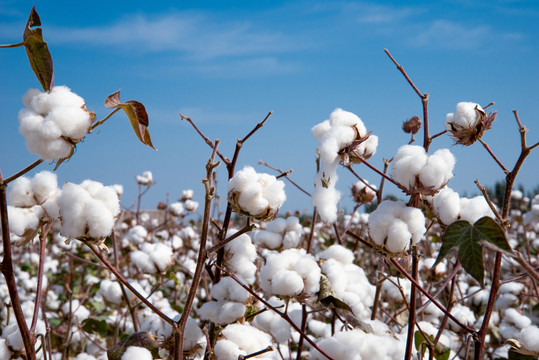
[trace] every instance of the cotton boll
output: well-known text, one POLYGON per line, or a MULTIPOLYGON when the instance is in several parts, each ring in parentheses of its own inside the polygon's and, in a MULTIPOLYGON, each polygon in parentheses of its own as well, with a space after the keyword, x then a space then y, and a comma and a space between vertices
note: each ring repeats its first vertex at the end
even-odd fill
POLYGON ((114 282, 106 279, 101 281, 100 286, 99 293, 108 301, 114 304, 121 304, 122 300, 123 300, 123 296, 120 284, 118 282, 114 282))
POLYGON ((393 223, 389 226, 388 232, 386 246, 389 251, 393 253, 398 253, 406 251, 410 243, 411 235, 412 235, 408 230, 408 225, 401 220, 395 219, 393 223))
POLYGON ((19 236, 23 236, 27 230, 37 230, 37 229, 44 214, 43 207, 36 205, 30 208, 21 208, 10 206, 8 206, 9 222, 9 227, 11 232, 19 236))
POLYGON ((48 140, 58 140, 62 135, 62 133, 60 129, 56 124, 55 122, 48 119, 48 117, 47 116, 38 131, 39 136, 43 139, 48 140))
POLYGON ((154 263, 148 254, 142 251, 137 250, 131 252, 130 255, 131 262, 134 263, 139 270, 145 273, 156 273, 157 269, 154 263))
POLYGON ((494 215, 488 204, 483 196, 477 196, 470 199, 461 198, 461 204, 460 218, 467 221, 473 225, 476 221, 485 216, 494 217, 494 215))
POLYGON ((282 244, 282 235, 279 234, 274 232, 268 231, 261 231, 257 232, 254 238, 255 242, 270 249, 275 249, 279 248, 282 244))
POLYGON ((451 130, 451 123, 463 127, 470 127, 475 125, 477 121, 477 113, 475 109, 477 107, 482 110, 483 110, 479 104, 471 102, 459 102, 456 107, 456 110, 452 117, 446 118, 446 129, 451 130))
POLYGON ((277 273, 271 280, 271 293, 284 296, 288 296, 292 297, 300 294, 304 287, 303 279, 296 272, 288 270, 282 270, 277 273))
POLYGON ((160 272, 163 272, 167 270, 167 268, 171 266, 173 262, 173 254, 172 249, 168 246, 161 243, 155 243, 154 250, 150 253, 150 257, 153 262, 160 272))
POLYGON ((314 126, 311 130, 313 137, 319 141, 321 141, 322 137, 330 130, 331 126, 329 119, 324 121, 314 126))
POLYGON ((503 315, 504 321, 510 324, 515 326, 518 329, 522 329, 531 325, 531 319, 528 317, 519 313, 516 309, 512 308, 509 308, 504 311, 503 315))
POLYGON ((76 360, 98 360, 95 357, 89 354, 85 353, 80 353, 73 359, 76 360))
POLYGON ((12 182, 9 186, 6 196, 8 204, 15 207, 30 207, 36 205, 36 201, 32 187, 32 181, 28 178, 24 177, 20 177, 12 182))
MULTIPOLYGON (((255 328, 248 324, 230 324, 224 328, 222 332, 224 339, 218 340, 214 348, 214 352, 218 360, 237 360, 239 354, 246 355, 261 350, 272 344, 270 335, 255 328)), ((267 352, 257 356, 257 358, 264 359, 272 358, 272 352, 267 352)))
POLYGON ((423 186, 434 189, 438 189, 447 183, 453 176, 452 170, 455 164, 455 159, 448 149, 440 149, 430 156, 428 158, 427 163, 423 169, 419 172, 419 178, 423 186))
POLYGON ((459 194, 451 189, 446 187, 439 192, 434 198, 433 203, 434 210, 437 216, 443 224, 448 225, 452 224, 453 222, 457 221, 460 213, 461 205, 459 194))
POLYGON ((198 208, 199 205, 198 202, 191 200, 186 200, 184 204, 185 210, 192 212, 196 212, 198 208))
POLYGON ((67 107, 71 107, 78 108, 82 107, 85 103, 83 98, 78 95, 74 93, 66 86, 54 86, 50 93, 49 92, 48 102, 52 109, 60 106, 67 107))
POLYGON ((398 149, 396 156, 395 155, 391 164, 391 176, 401 185, 409 189, 415 185, 416 177, 427 163, 428 157, 423 147, 412 145, 405 145, 398 149))
POLYGON ((322 171, 318 173, 317 177, 315 179, 316 186, 314 194, 312 196, 312 205, 316 207, 319 215, 324 222, 333 223, 336 221, 338 208, 337 207, 341 197, 340 192, 334 187, 337 180, 337 175, 336 170, 337 162, 327 173, 322 171), (329 185, 326 187, 323 185, 326 180, 329 180, 329 185), (324 175, 326 176, 324 181, 324 175))
POLYGON ((99 200, 92 199, 87 202, 85 209, 85 213, 87 221, 88 231, 89 236, 93 238, 103 238, 111 234, 114 223, 114 216, 106 206, 99 200))
MULTIPOLYGON (((459 304, 456 304, 451 311, 451 314, 464 325, 468 325, 470 326, 474 324, 476 320, 475 315, 470 308, 459 304)), ((449 319, 449 323, 450 327, 456 330, 461 328, 451 319, 449 319)))
POLYGON ((89 132, 89 128, 91 124, 91 119, 88 112, 79 107, 60 107, 52 110, 46 117, 45 121, 49 121, 54 122, 63 135, 73 139, 81 139, 89 132))
POLYGON ((517 340, 519 341, 523 348, 536 353, 539 353, 539 327, 531 325, 522 329, 518 335, 517 340))
POLYGON ((55 195, 58 187, 57 180, 57 175, 51 172, 47 171, 42 171, 35 175, 31 181, 32 189, 34 196, 37 201, 37 203, 42 204, 45 200, 51 196, 55 195))
POLYGON ((228 300, 242 303, 248 301, 250 294, 233 279, 230 277, 224 277, 216 284, 212 287, 211 292, 212 297, 217 300, 228 300))
POLYGON ((153 360, 153 356, 149 350, 143 347, 131 346, 129 346, 124 353, 121 358, 121 360, 153 360))
POLYGON ((139 185, 150 186, 153 182, 153 176, 151 171, 146 171, 141 175, 136 176, 136 180, 139 185))
POLYGON ((129 229, 129 230, 124 238, 127 242, 135 244, 139 244, 145 241, 148 234, 147 230, 141 225, 137 225, 133 227, 129 229))
POLYGON ((354 259, 353 252, 340 245, 333 245, 318 255, 322 259, 334 259, 338 261, 343 264, 352 264, 354 259))

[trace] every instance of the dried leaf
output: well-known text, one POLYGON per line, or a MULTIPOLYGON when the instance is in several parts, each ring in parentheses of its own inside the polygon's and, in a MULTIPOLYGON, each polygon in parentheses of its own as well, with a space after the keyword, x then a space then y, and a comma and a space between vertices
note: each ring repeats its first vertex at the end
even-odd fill
POLYGON ((324 306, 329 307, 333 306, 333 307, 345 310, 352 312, 352 310, 349 305, 348 305, 338 298, 337 297, 328 278, 322 273, 320 280, 320 290, 318 295, 318 299, 324 306))
POLYGON ((137 101, 132 100, 122 103, 120 99, 120 89, 118 91, 108 96, 105 101, 105 106, 108 108, 121 108, 126 114, 130 122, 135 133, 141 142, 151 147, 156 150, 151 141, 149 132, 147 128, 149 125, 149 121, 147 113, 143 104, 137 101))
POLYGON ((41 26, 41 22, 39 16, 36 11, 34 6, 32 9, 25 28, 23 35, 24 46, 32 69, 45 91, 50 91, 54 85, 54 76, 53 61, 46 42, 43 40, 41 28, 31 29, 34 27, 41 26))

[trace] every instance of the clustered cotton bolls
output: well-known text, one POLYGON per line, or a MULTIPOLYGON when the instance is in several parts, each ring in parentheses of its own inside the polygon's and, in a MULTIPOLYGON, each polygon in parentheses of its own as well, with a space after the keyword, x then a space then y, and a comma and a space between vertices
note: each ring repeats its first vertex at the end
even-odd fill
POLYGON ((369 217, 369 231, 370 239, 378 250, 396 256, 402 256, 414 245, 418 243, 426 232, 424 215, 420 209, 412 207, 408 207, 403 201, 398 201, 384 200, 378 207, 369 217))
POLYGON ((152 360, 153 358, 151 352, 147 349, 143 347, 131 346, 129 346, 124 353, 121 358, 121 360, 152 360))
POLYGON ((340 193, 335 187, 338 178, 337 169, 340 159, 346 164, 350 162, 361 162, 359 157, 367 159, 375 153, 378 143, 378 137, 367 132, 366 128, 361 119, 354 114, 337 108, 330 114, 330 118, 312 128, 312 134, 320 143, 319 147, 320 157, 320 169, 315 178, 315 192, 313 196, 313 204, 317 209, 321 219, 325 222, 334 223, 337 217, 337 205, 340 199, 340 193))
POLYGON ((322 273, 326 275, 331 284, 333 290, 338 298, 350 307, 357 318, 366 320, 370 318, 371 312, 370 307, 373 303, 375 291, 375 287, 371 285, 363 269, 357 265, 353 264, 354 256, 353 252, 340 245, 333 245, 319 254, 319 258, 324 260, 321 266, 322 273))
POLYGON ((459 102, 454 113, 449 113, 446 115, 445 126, 450 135, 457 144, 470 145, 482 137, 485 131, 491 127, 496 115, 496 112, 487 115, 483 108, 479 104, 471 102, 459 102))
POLYGON ((211 292, 212 297, 214 300, 203 304, 201 308, 197 311, 202 320, 209 320, 218 324, 228 324, 240 319, 245 313, 247 307, 243 304, 248 301, 250 296, 249 293, 230 277, 225 277, 212 287, 211 292))
POLYGON ((95 114, 91 113, 86 109, 84 100, 65 86, 55 86, 49 93, 40 91, 36 89, 30 89, 23 97, 23 102, 26 107, 20 111, 18 117, 20 124, 19 131, 25 138, 26 146, 30 152, 39 155, 41 159, 48 161, 68 158, 72 155, 75 145, 81 141, 91 131, 90 127, 95 118, 95 114))
POLYGON ((62 226, 61 227, 61 234, 67 238, 82 239, 88 240, 99 245, 103 244, 104 238, 110 235, 113 229, 115 221, 115 217, 119 214, 120 208, 118 195, 114 188, 110 186, 105 186, 98 182, 90 180, 85 180, 80 185, 72 183, 65 183, 60 194, 57 198, 62 226))
POLYGON ((102 295, 104 299, 113 304, 118 305, 122 303, 123 297, 123 292, 122 294, 121 286, 118 282, 105 279, 100 282, 100 287, 98 293, 102 295))
POLYGON ((423 147, 412 145, 403 145, 398 151, 391 163, 391 176, 400 186, 402 190, 409 194, 418 192, 425 195, 434 195, 449 182, 454 175, 452 172, 456 161, 454 157, 448 149, 439 149, 431 155, 428 155, 423 147))
POLYGON ((432 202, 435 215, 443 224, 448 225, 459 220, 464 220, 472 224, 484 216, 494 218, 494 214, 483 196, 478 196, 471 198, 460 198, 459 194, 450 188, 445 188, 434 197, 432 202))
POLYGON ((366 181, 359 181, 354 183, 351 189, 352 194, 354 201, 359 205, 366 204, 370 204, 376 197, 376 186, 370 184, 366 181))
POLYGON ((268 294, 284 298, 302 295, 311 295, 318 292, 321 272, 320 268, 312 256, 306 253, 304 249, 288 249, 278 253, 269 253, 265 259, 265 263, 260 270, 260 278, 261 288, 268 294))
POLYGON ((154 183, 153 180, 153 176, 151 171, 144 171, 142 175, 137 175, 136 178, 136 182, 140 185, 146 186, 150 186, 154 183))
MULTIPOLYGON (((277 313, 273 311, 262 311, 256 316, 252 322, 252 325, 265 332, 269 333, 275 340, 279 344, 286 344, 290 338, 292 333, 292 328, 290 324, 277 313)), ((272 306, 276 308, 284 307, 286 302, 276 297, 271 297, 267 302, 272 306)), ((294 321, 294 310, 290 311, 293 304, 289 303, 288 314, 294 321)))
POLYGON ((7 197, 9 217, 9 226, 11 232, 27 240, 29 240, 34 237, 38 229, 43 223, 51 221, 58 218, 59 214, 59 209, 56 201, 58 196, 57 179, 56 174, 46 171, 42 171, 37 174, 31 179, 25 177, 21 177, 15 180, 8 188, 7 197))
POLYGON ((523 220, 524 224, 530 227, 535 228, 533 227, 538 228, 539 226, 539 194, 535 195, 531 202, 531 207, 530 211, 525 214, 523 220))
POLYGON ((274 176, 263 173, 257 173, 251 166, 247 166, 235 174, 228 184, 228 200, 236 213, 249 216, 259 220, 266 221, 273 219, 276 215, 280 207, 286 199, 284 188, 285 184, 274 176))
POLYGON ((271 250, 294 248, 298 246, 302 232, 302 226, 299 222, 299 218, 291 216, 286 219, 278 218, 268 223, 265 230, 258 231, 254 237, 254 242, 271 250))

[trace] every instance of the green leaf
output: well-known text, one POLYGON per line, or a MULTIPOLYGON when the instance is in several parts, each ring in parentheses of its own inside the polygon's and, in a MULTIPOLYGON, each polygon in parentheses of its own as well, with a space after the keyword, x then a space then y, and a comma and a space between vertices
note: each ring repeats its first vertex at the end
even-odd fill
POLYGON ((149 125, 149 121, 147 113, 143 104, 137 101, 132 100, 122 103, 119 96, 120 90, 108 96, 105 101, 105 106, 108 108, 121 108, 126 114, 136 135, 142 143, 151 147, 156 150, 151 141, 149 132, 147 128, 149 125))
POLYGON ((458 221, 448 226, 442 238, 442 246, 435 263, 433 267, 435 266, 447 256, 449 252, 455 249, 457 250, 457 257, 466 271, 483 286, 484 276, 483 247, 487 246, 499 251, 513 252, 506 238, 504 230, 491 218, 487 217, 483 217, 477 221, 472 225, 465 221, 458 221))
MULTIPOLYGON (((420 331, 416 331, 414 335, 414 342, 416 350, 419 351, 421 347, 422 344, 425 343, 426 340, 423 335, 420 331)), ((423 346, 421 350, 422 352, 422 356, 424 356, 426 351, 427 346, 423 346)))
POLYGON ((108 325, 104 319, 99 320, 94 318, 89 318, 82 321, 82 329, 88 333, 94 334, 98 334, 102 336, 106 336, 114 333, 114 329, 108 325))
POLYGON ((26 25, 23 35, 24 46, 32 69, 39 81, 45 91, 50 91, 54 85, 53 81, 54 77, 53 61, 46 42, 43 39, 41 28, 31 29, 34 27, 42 25, 38 14, 33 6, 26 25))

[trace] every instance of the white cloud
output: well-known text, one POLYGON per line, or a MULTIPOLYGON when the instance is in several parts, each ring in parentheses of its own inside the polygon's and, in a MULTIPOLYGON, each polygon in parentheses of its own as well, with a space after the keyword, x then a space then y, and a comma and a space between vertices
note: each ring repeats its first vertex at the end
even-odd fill
POLYGON ((196 60, 208 60, 222 57, 245 56, 258 56, 264 54, 280 53, 294 50, 297 45, 291 39, 280 33, 256 28, 255 24, 248 22, 224 21, 218 18, 210 18, 207 14, 191 12, 177 12, 170 14, 158 16, 136 15, 127 16, 110 25, 81 28, 70 28, 48 27, 48 39, 57 43, 81 43, 96 46, 113 46, 140 52, 175 52, 196 60))
POLYGON ((466 27, 460 24, 444 20, 437 20, 424 25, 427 27, 419 31, 417 36, 411 37, 408 42, 411 46, 424 47, 432 46, 440 48, 463 49, 469 49, 478 48, 486 44, 487 40, 492 36, 493 31, 491 26, 481 25, 466 27))

